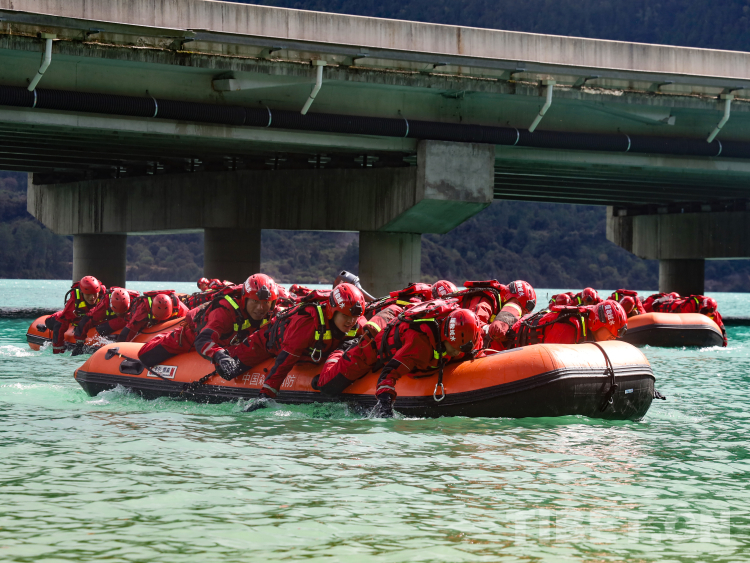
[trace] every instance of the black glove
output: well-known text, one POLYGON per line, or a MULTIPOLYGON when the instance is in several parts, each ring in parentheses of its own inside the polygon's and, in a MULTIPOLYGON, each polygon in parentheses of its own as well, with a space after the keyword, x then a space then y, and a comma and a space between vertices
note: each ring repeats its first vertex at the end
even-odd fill
POLYGON ((386 393, 384 393, 378 396, 378 402, 372 414, 377 418, 393 418, 393 399, 391 395, 386 393))
POLYGON ((100 324, 95 327, 97 332, 100 336, 109 336, 113 331, 108 321, 100 324))
POLYGON ((238 376, 244 371, 243 366, 239 361, 233 358, 224 350, 218 350, 213 356, 213 362, 216 367, 217 373, 225 380, 230 381, 238 376))
POLYGON ((80 355, 84 353, 84 341, 82 340, 77 340, 75 346, 72 351, 71 353, 71 357, 80 355))

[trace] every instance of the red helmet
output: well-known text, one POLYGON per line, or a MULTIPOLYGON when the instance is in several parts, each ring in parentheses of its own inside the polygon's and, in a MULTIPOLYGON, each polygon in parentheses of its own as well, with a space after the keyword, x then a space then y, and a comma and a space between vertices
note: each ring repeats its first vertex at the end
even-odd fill
POLYGON ((456 309, 449 314, 445 319, 443 326, 443 336, 453 347, 464 353, 468 353, 475 349, 480 347, 482 343, 482 333, 476 315, 471 311, 467 309, 456 309))
POLYGON ((433 298, 438 299, 450 293, 453 293, 457 291, 457 287, 451 282, 446 280, 440 280, 432 285, 431 293, 433 298))
POLYGON ((167 320, 172 316, 173 308, 172 300, 169 295, 163 294, 157 294, 152 301, 152 314, 155 319, 161 321, 167 320))
POLYGON ((572 302, 571 296, 566 293, 562 293, 554 296, 554 304, 563 306, 570 305, 572 302))
POLYGON ((626 314, 630 314, 635 306, 635 300, 630 296, 625 296, 620 299, 620 304, 626 313, 626 314))
POLYGON ((665 294, 673 299, 680 299, 681 297, 679 293, 675 292, 672 292, 667 294, 665 294))
POLYGON ((83 294, 95 295, 99 293, 101 289, 102 285, 100 281, 96 278, 92 276, 86 276, 81 279, 79 286, 83 294))
POLYGON ((258 273, 250 276, 243 284, 243 299, 249 298, 258 301, 275 301, 278 297, 278 287, 272 278, 267 275, 258 273))
POLYGON ((366 306, 364 297, 360 290, 353 285, 348 283, 341 283, 332 289, 329 298, 329 305, 328 310, 329 318, 332 318, 335 311, 339 311, 348 316, 358 317, 363 314, 366 306))
POLYGON ((200 290, 205 292, 209 287, 209 281, 207 278, 203 277, 197 281, 197 285, 200 290))
POLYGON ((592 305, 601 302, 597 291, 590 287, 586 287, 582 292, 581 298, 584 305, 592 305))
POLYGON ((276 284, 276 289, 278 297, 282 299, 288 299, 292 298, 291 295, 290 291, 278 284, 276 284))
POLYGON ((113 289, 110 298, 110 308, 117 314, 123 314, 127 312, 130 307, 131 302, 130 295, 125 289, 117 287, 113 289))
POLYGON ((604 327, 616 338, 624 335, 627 328, 627 315, 620 303, 611 300, 607 300, 597 305, 590 307, 589 319, 589 327, 592 332, 604 327))
POLYGON ((525 314, 532 312, 536 304, 536 293, 532 286, 526 282, 521 280, 516 280, 505 286, 501 293, 501 298, 503 302, 505 302, 513 298, 517 299, 525 314))
POLYGON ((699 312, 703 314, 707 314, 716 312, 718 305, 715 299, 708 297, 703 297, 703 298, 699 306, 699 312))

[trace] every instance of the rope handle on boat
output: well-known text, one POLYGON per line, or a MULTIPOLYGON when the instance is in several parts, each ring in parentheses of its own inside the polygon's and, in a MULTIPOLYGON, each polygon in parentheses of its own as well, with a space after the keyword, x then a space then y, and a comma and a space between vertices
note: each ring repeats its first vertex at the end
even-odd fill
POLYGON ((607 367, 605 373, 608 373, 611 377, 611 384, 609 389, 605 395, 599 410, 600 412, 604 412, 609 406, 613 406, 613 398, 619 386, 616 382, 614 368, 608 355, 602 346, 596 342, 590 342, 594 345, 601 351, 604 356, 607 367))
POLYGON ((107 350, 105 356, 105 360, 109 360, 116 356, 125 360, 141 363, 148 372, 163 380, 171 383, 172 381, 164 377, 144 364, 138 359, 135 359, 124 355, 119 352, 119 347, 115 347, 107 350))

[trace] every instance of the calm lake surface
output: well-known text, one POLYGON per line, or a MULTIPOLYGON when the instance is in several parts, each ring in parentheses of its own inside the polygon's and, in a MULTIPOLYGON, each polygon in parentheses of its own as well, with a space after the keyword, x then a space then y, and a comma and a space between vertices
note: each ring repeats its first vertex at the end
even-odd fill
MULTIPOLYGON (((608 422, 576 417, 519 420, 458 418, 371 420, 342 405, 288 407, 243 414, 236 404, 204 405, 166 400, 147 401, 119 389, 89 398, 73 379, 73 371, 88 357, 53 357, 50 348, 33 353, 24 341, 30 319, 0 319, 0 561, 229 562, 284 560, 360 562, 631 561, 750 561, 750 361, 750 327, 729 327, 729 348, 683 349, 644 348, 666 401, 656 401, 641 422, 608 422)), ((0 280, 0 307, 59 307, 69 281, 0 280)), ((724 315, 747 316, 749 294, 714 294, 724 315)), ((169 287, 192 293, 195 284, 136 282, 127 286, 138 290, 169 287)), ((538 290, 541 299, 555 290, 538 290)))

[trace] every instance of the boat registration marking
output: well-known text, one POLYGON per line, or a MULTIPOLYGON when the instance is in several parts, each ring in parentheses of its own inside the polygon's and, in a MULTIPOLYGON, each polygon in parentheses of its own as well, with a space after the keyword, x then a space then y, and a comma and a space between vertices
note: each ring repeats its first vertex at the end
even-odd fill
POLYGON ((635 391, 631 388, 632 389, 627 389, 625 390, 625 394, 630 394, 634 392, 635 391))
MULTIPOLYGON (((157 373, 163 377, 169 379, 174 379, 177 370, 177 366, 161 365, 157 365, 152 367, 152 371, 157 373)), ((150 372, 147 372, 148 377, 158 377, 158 376, 150 372)))

